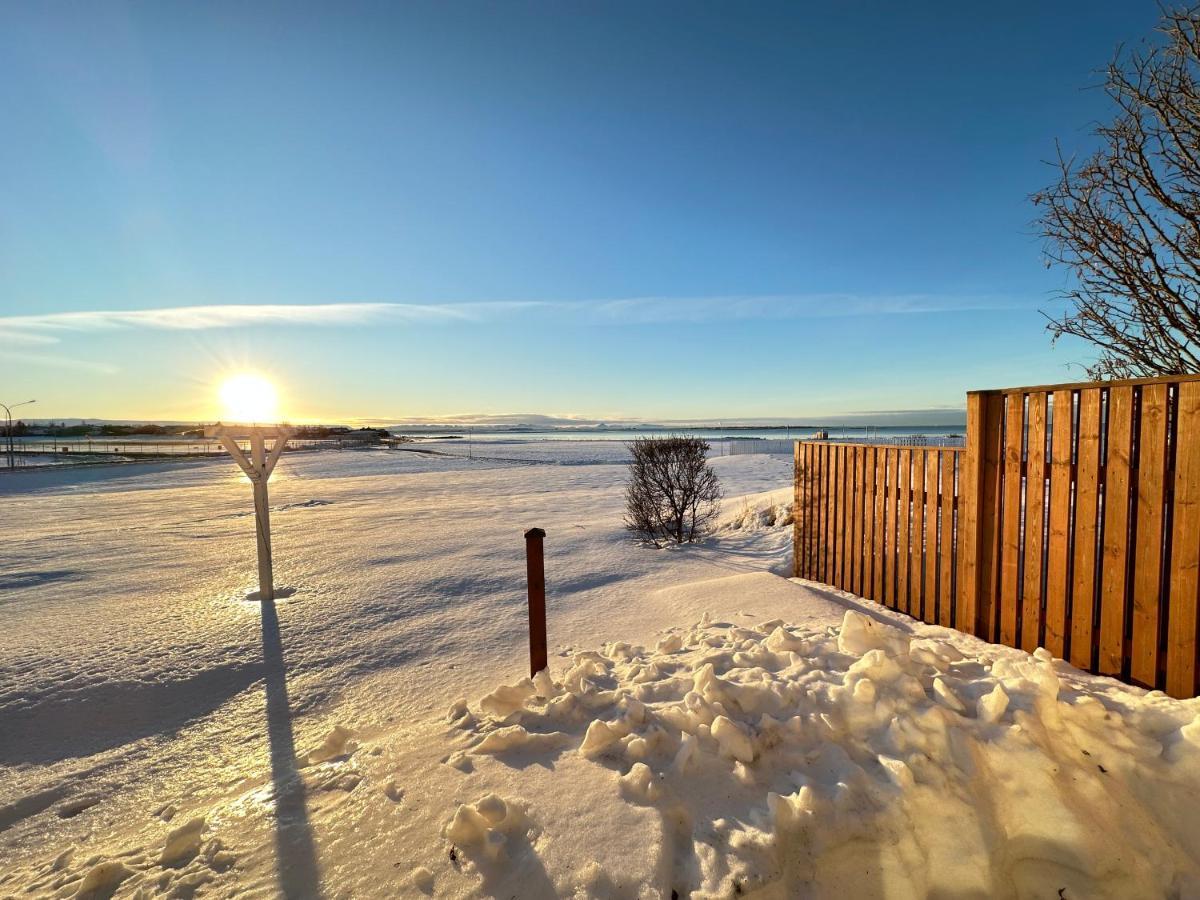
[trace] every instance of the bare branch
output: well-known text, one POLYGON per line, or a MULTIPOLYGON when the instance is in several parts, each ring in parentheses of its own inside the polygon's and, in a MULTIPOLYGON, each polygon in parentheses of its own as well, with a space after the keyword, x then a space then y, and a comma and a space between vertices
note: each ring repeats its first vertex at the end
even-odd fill
POLYGON ((1058 154, 1058 182, 1033 196, 1048 261, 1068 267, 1073 283, 1060 294, 1068 307, 1060 316, 1048 315, 1053 340, 1068 335, 1083 339, 1099 349, 1098 359, 1086 369, 1092 378, 1152 376, 1200 372, 1200 7, 1164 12, 1158 44, 1127 54, 1122 50, 1106 70, 1105 90, 1117 108, 1114 120, 1095 129, 1102 148, 1081 163, 1058 154))

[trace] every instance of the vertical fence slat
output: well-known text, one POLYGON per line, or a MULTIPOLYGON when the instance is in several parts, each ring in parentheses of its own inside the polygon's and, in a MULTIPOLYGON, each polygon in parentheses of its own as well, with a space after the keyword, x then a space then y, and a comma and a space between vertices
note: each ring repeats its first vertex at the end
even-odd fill
POLYGON ((972 392, 967 396, 967 447, 962 461, 959 572, 959 594, 955 617, 961 630, 989 640, 992 636, 990 616, 993 602, 996 556, 995 531, 998 497, 998 474, 1001 455, 1002 413, 1002 395, 989 392, 972 392))
POLYGON ((886 510, 886 470, 887 448, 878 446, 875 450, 875 504, 873 518, 874 523, 872 599, 881 604, 885 603, 885 582, 886 510))
POLYGON ((829 517, 829 576, 826 580, 835 587, 841 587, 841 451, 845 449, 834 445, 829 447, 829 491, 833 504, 833 510, 829 517))
POLYGON ((809 549, 809 578, 821 578, 821 528, 824 521, 824 494, 821 489, 821 479, 824 471, 821 467, 821 448, 817 445, 809 445, 809 461, 812 467, 812 475, 809 481, 809 487, 812 492, 812 515, 809 520, 812 545, 809 549))
POLYGON ((839 564, 841 571, 839 587, 847 591, 851 590, 853 533, 853 487, 854 453, 852 447, 844 447, 842 459, 842 504, 841 515, 843 520, 842 533, 842 544, 839 564))
POLYGON ((1071 454, 1073 423, 1073 396, 1071 390, 1061 390, 1053 392, 1052 434, 1049 518, 1047 533, 1047 573, 1044 647, 1056 657, 1063 658, 1065 654, 1066 616, 1070 586, 1069 581, 1071 479, 1072 475, 1071 454))
POLYGON ((835 585, 835 571, 834 566, 836 539, 836 494, 837 490, 836 475, 837 470, 835 448, 827 445, 824 449, 824 455, 826 463, 826 484, 827 498, 825 506, 827 519, 825 526, 827 537, 825 545, 825 557, 823 565, 825 571, 824 582, 835 585))
POLYGON ((821 486, 823 494, 821 532, 823 536, 821 548, 821 580, 832 585, 832 560, 834 505, 834 464, 831 447, 826 444, 821 447, 821 465, 822 469, 821 486))
POLYGON ((1127 607, 1126 597, 1128 588, 1126 573, 1131 550, 1128 540, 1130 517, 1130 479, 1133 415, 1133 388, 1127 386, 1113 388, 1109 391, 1103 541, 1103 577, 1100 610, 1100 649, 1097 666, 1101 673, 1121 675, 1125 655, 1124 636, 1127 607))
POLYGON ((1178 385, 1174 495, 1170 565, 1170 583, 1166 661, 1166 693, 1178 698, 1192 697, 1195 692, 1196 678, 1197 602, 1200 571, 1200 383, 1189 382, 1178 385))
POLYGON ((856 520, 855 569, 853 592, 860 596, 865 596, 864 582, 866 573, 865 560, 866 536, 866 523, 865 511, 867 500, 867 465, 868 447, 856 447, 856 468, 855 472, 856 492, 855 514, 856 520))
POLYGON ((821 581, 822 576, 821 565, 821 553, 824 548, 824 493, 821 480, 824 470, 821 465, 821 444, 813 444, 809 450, 809 460, 812 464, 812 510, 816 514, 812 519, 812 535, 815 541, 810 556, 812 568, 808 577, 815 581, 821 581))
POLYGON ((925 599, 923 611, 923 620, 931 624, 936 622, 937 590, 937 580, 939 568, 938 541, 938 522, 939 500, 938 489, 939 467, 941 454, 936 450, 929 450, 924 453, 926 460, 926 470, 925 489, 926 493, 925 524, 925 599))
POLYGON ((898 565, 897 536, 897 511, 899 507, 897 479, 898 479, 898 460, 899 450, 895 448, 888 448, 885 456, 886 462, 887 505, 885 512, 886 523, 885 528, 887 543, 885 550, 886 564, 884 597, 886 606, 897 609, 896 570, 898 565))
POLYGON ((842 491, 840 515, 843 521, 841 529, 841 547, 839 554, 840 582, 838 586, 843 590, 851 591, 850 582, 852 570, 853 523, 853 467, 854 461, 853 448, 845 447, 842 457, 842 491))
POLYGON ((842 475, 842 502, 846 523, 842 530, 842 539, 844 543, 841 560, 841 589, 854 593, 854 523, 854 471, 854 462, 856 462, 856 449, 853 445, 841 449, 845 456, 844 476, 842 475))
POLYGON ((860 593, 864 597, 876 602, 878 598, 874 590, 875 528, 875 479, 877 450, 874 446, 864 447, 864 471, 863 536, 863 570, 860 593))
POLYGON ((873 514, 874 498, 873 493, 874 471, 873 462, 874 448, 869 446, 862 449, 863 465, 860 479, 863 487, 862 518, 861 536, 862 554, 861 574, 859 582, 859 595, 867 599, 874 599, 871 595, 873 553, 872 552, 873 530, 873 514))
POLYGON ((953 592, 953 552, 955 540, 954 515, 955 481, 957 464, 961 454, 955 451, 943 450, 941 456, 941 526, 939 552, 941 562, 938 598, 938 625, 949 627, 952 623, 953 592))
POLYGON ((911 477, 912 497, 912 530, 910 547, 912 558, 910 568, 910 614, 916 618, 923 618, 923 599, 924 577, 923 563, 924 555, 924 519, 925 503, 924 498, 926 454, 924 450, 914 450, 912 454, 912 473, 911 477))
POLYGON ((1166 385, 1154 384, 1142 387, 1138 454, 1135 565, 1133 583, 1133 611, 1131 679, 1153 688, 1157 682, 1160 614, 1165 488, 1168 389, 1166 385))
POLYGON ((1043 537, 1045 524, 1044 509, 1046 425, 1047 417, 1047 395, 1044 391, 1029 394, 1026 477, 1024 575, 1022 588, 1020 648, 1030 652, 1040 647, 1043 537))
POLYGON ((1009 646, 1017 646, 1017 618, 1020 565, 1021 482, 1022 444, 1024 433, 1024 394, 1017 393, 1007 395, 1005 405, 1005 442, 1001 552, 1000 621, 999 642, 1009 646))
POLYGON ((1076 456, 1076 483, 1072 574, 1070 662, 1084 669, 1091 667, 1093 635, 1098 498, 1101 391, 1097 388, 1080 390, 1079 427, 1076 456))
POLYGON ((842 461, 842 483, 841 516, 843 520, 839 568, 841 569, 839 587, 844 590, 851 590, 853 531, 853 488, 854 448, 848 446, 843 448, 842 461))
POLYGON ((807 523, 808 541, 805 550, 806 578, 816 579, 821 513, 820 472, 817 454, 818 446, 806 443, 806 464, 808 468, 808 516, 807 523))
POLYGON ((912 608, 910 599, 909 576, 911 565, 911 548, 910 544, 911 518, 910 498, 911 490, 912 451, 907 448, 900 448, 898 458, 899 475, 898 484, 898 536, 897 609, 909 614, 912 608))
POLYGON ((808 521, 809 529, 809 542, 806 554, 807 573, 804 577, 811 579, 818 579, 818 556, 820 548, 821 521, 823 499, 820 486, 821 472, 817 445, 806 445, 808 463, 810 470, 809 483, 810 497, 809 501, 810 513, 808 521))
POLYGON ((850 470, 850 484, 847 490, 851 500, 851 512, 849 521, 851 526, 851 540, 849 554, 850 569, 847 590, 855 594, 861 594, 862 516, 862 493, 863 489, 862 474, 864 448, 856 446, 852 448, 852 466, 850 470))

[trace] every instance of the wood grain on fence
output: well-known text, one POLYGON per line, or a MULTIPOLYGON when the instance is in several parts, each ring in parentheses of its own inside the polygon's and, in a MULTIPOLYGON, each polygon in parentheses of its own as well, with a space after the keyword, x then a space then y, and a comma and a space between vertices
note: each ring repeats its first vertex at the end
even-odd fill
POLYGON ((929 623, 936 623, 937 580, 940 556, 938 552, 939 476, 939 468, 940 454, 936 449, 926 453, 925 505, 924 517, 925 527, 925 582, 924 591, 923 620, 929 623))
POLYGON ((949 624, 954 617, 952 587, 956 568, 958 488, 962 448, 940 448, 813 444, 795 451, 799 475, 796 497, 814 508, 797 512, 794 519, 796 529, 811 529, 818 545, 830 544, 828 552, 819 546, 810 553, 803 550, 809 543, 803 535, 794 540, 797 575, 826 582, 931 622, 949 624), (822 483, 831 468, 838 488, 833 497, 803 486, 822 483), (824 556, 841 554, 842 563, 829 570, 821 562, 824 556), (821 525, 840 516, 845 524, 831 533, 821 525))
POLYGON ((1040 646, 1080 667, 1187 698, 1197 694, 1200 611, 1200 377, 1179 377, 1010 389, 969 393, 965 448, 900 447, 803 442, 796 450, 797 481, 795 527, 795 574, 843 588, 915 617, 1029 651, 1040 646))
POLYGON ((1027 415, 1027 436, 1025 490, 1024 567, 1021 588, 1019 642, 1021 648, 1031 652, 1041 645, 1042 621, 1042 581, 1044 569, 1044 535, 1046 527, 1045 511, 1046 449, 1048 395, 1044 392, 1029 395, 1027 415))

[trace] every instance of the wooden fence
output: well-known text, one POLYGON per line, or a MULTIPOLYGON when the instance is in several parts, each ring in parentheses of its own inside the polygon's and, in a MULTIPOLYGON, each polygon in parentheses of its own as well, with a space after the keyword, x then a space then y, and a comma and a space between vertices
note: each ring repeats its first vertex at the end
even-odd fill
POLYGON ((800 442, 796 446, 797 482, 796 575, 819 580, 930 622, 955 627, 963 618, 956 608, 958 491, 964 449, 800 442))
POLYGON ((1016 388, 967 394, 967 441, 965 449, 870 446, 801 441, 796 446, 795 575, 828 583, 932 623, 950 626, 994 642, 1030 650, 1040 646, 1080 667, 1187 698, 1197 694, 1197 610, 1200 603, 1200 376, 1016 388))

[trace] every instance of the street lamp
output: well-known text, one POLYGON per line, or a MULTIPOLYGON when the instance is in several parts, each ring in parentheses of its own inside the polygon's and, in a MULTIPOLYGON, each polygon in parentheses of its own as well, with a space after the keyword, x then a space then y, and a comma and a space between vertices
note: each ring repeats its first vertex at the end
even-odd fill
POLYGON ((11 410, 18 407, 35 403, 36 399, 9 405, 1 404, 0 405, 5 411, 6 417, 7 451, 9 469, 15 468, 15 464, 14 447, 12 429, 12 415, 11 410))

